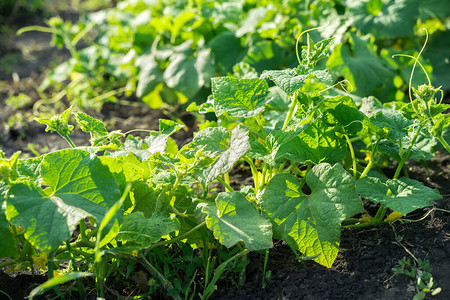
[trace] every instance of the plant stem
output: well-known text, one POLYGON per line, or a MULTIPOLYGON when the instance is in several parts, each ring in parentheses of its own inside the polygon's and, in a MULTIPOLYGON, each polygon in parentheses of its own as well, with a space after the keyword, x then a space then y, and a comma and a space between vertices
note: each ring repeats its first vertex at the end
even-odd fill
POLYGON ((227 184, 230 185, 229 172, 226 172, 224 175, 224 179, 227 184))
MULTIPOLYGON (((170 292, 175 290, 171 282, 164 277, 164 275, 159 272, 143 255, 139 255, 138 260, 138 261, 151 275, 157 279, 162 288, 168 292, 170 291, 170 292)), ((177 292, 171 296, 173 299, 180 300, 182 299, 177 292)))
POLYGON ((344 134, 345 139, 346 137, 347 144, 348 144, 351 155, 353 167, 353 176, 356 180, 357 176, 356 161, 356 159, 354 149, 350 140, 348 136, 349 135, 344 134))
POLYGON ((251 170, 254 183, 255 187, 255 190, 258 190, 259 188, 259 183, 257 179, 258 177, 258 171, 252 159, 247 156, 244 156, 244 160, 249 164, 251 170))
POLYGON ((283 164, 282 162, 276 172, 276 174, 281 173, 283 170, 285 166, 286 162, 283 162, 283 164))
POLYGON ((363 171, 360 176, 360 178, 366 177, 368 173, 373 165, 373 162, 372 157, 369 161, 368 165, 366 167, 363 171))
POLYGON ((255 119, 258 124, 263 135, 264 140, 265 139, 267 135, 262 122, 261 119, 260 115, 257 115, 255 118, 255 119))
POLYGON ((419 135, 421 130, 423 127, 423 125, 421 124, 418 129, 413 138, 411 141, 410 145, 407 150, 405 154, 406 155, 402 155, 401 159, 395 173, 393 177, 393 179, 397 179, 398 178, 403 167, 403 166, 409 157, 411 151, 419 135))
POLYGON ((145 250, 144 255, 146 256, 150 250, 156 247, 163 246, 163 245, 172 244, 177 242, 186 238, 194 232, 203 227, 206 223, 206 221, 204 221, 193 228, 189 231, 181 235, 176 237, 169 240, 161 241, 154 244, 149 247, 145 250))
POLYGON ((285 130, 288 124, 291 119, 297 105, 296 101, 294 96, 292 96, 292 102, 288 112, 282 128, 282 130, 285 130))
POLYGON ((76 146, 67 134, 60 134, 61 136, 62 137, 68 142, 71 148, 76 148, 76 146))
POLYGON ((20 262, 20 258, 15 258, 17 259, 13 259, 0 263, 0 268, 4 268, 15 264, 19 262, 20 262))
POLYGON ((81 219, 83 220, 80 220, 80 224, 79 225, 80 229, 80 233, 81 241, 88 241, 87 237, 86 236, 86 231, 87 227, 86 229, 85 219, 81 219))
POLYGON ((263 270, 262 281, 262 289, 265 289, 266 285, 265 281, 266 277, 266 270, 269 257, 269 249, 267 249, 265 255, 263 270))
POLYGON ((443 135, 441 135, 437 137, 438 139, 447 151, 450 153, 450 146, 445 140, 442 136, 443 135))
POLYGON ((259 189, 262 189, 265 185, 265 179, 268 167, 269 166, 265 163, 263 163, 263 171, 262 169, 261 177, 259 185, 259 189))
POLYGON ((217 268, 214 273, 214 275, 211 281, 205 289, 204 293, 203 294, 203 299, 206 299, 210 297, 213 293, 215 289, 215 284, 219 278, 221 274, 225 271, 226 266, 232 261, 237 259, 249 253, 250 252, 248 249, 244 249, 244 250, 238 253, 226 261, 220 264, 217 268))
POLYGON ((229 192, 233 192, 234 190, 230 185, 219 176, 216 178, 229 192))

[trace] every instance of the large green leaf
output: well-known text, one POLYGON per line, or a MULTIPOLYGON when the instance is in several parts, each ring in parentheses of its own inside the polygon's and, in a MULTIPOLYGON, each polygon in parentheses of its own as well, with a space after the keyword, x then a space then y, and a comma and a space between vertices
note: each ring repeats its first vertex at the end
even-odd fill
POLYGON ((364 33, 372 33, 377 38, 395 38, 413 35, 414 31, 414 27, 417 21, 419 15, 418 4, 418 0, 352 0, 347 2, 347 15, 352 24, 360 31, 364 33))
POLYGON ((151 132, 144 140, 139 137, 128 136, 126 141, 124 143, 124 150, 114 152, 112 155, 117 157, 118 156, 126 156, 130 153, 132 153, 138 158, 142 161, 149 159, 153 154, 158 153, 164 153, 167 145, 169 134, 166 134, 158 132, 151 132))
POLYGON ((356 134, 363 129, 363 123, 365 116, 357 107, 352 98, 348 96, 336 96, 338 97, 329 98, 322 102, 321 103, 320 108, 325 114, 327 119, 327 123, 332 124, 336 124, 336 126, 341 126, 344 133, 352 134, 356 134))
POLYGON ((207 214, 206 221, 207 227, 213 231, 214 235, 221 243, 227 247, 231 247, 240 241, 244 242, 246 248, 253 251, 258 250, 267 249, 272 247, 272 227, 269 221, 262 217, 256 208, 239 192, 234 192, 230 193, 220 193, 215 200, 215 204, 211 203, 205 203, 199 204, 203 212, 207 214))
POLYGON ((153 56, 141 56, 140 61, 142 65, 138 77, 138 83, 136 89, 136 96, 140 98, 144 97, 154 90, 158 83, 163 82, 163 73, 158 64, 155 60, 153 56))
POLYGON ((358 95, 367 96, 377 88, 381 88, 384 84, 391 83, 395 74, 386 67, 368 42, 367 38, 362 39, 353 33, 350 33, 350 45, 344 44, 338 44, 334 49, 328 60, 327 65, 330 70, 338 75, 342 76, 349 81, 355 90, 354 92, 358 95))
POLYGON ((125 216, 119 233, 117 239, 139 244, 146 247, 160 240, 161 237, 179 229, 181 223, 174 217, 170 217, 162 212, 154 212, 150 218, 146 219, 143 212, 135 212, 125 216))
POLYGON ((214 75, 214 69, 212 59, 210 53, 210 49, 203 49, 197 53, 197 56, 191 57, 183 53, 177 53, 171 56, 169 65, 164 72, 164 80, 168 87, 172 88, 182 93, 188 98, 193 97, 205 84, 209 83, 209 79, 214 75))
POLYGON ((266 138, 265 144, 258 141, 251 141, 251 148, 247 154, 249 156, 253 158, 262 160, 270 165, 275 167, 279 163, 282 158, 284 153, 283 151, 278 152, 282 146, 287 143, 292 139, 296 137, 296 133, 279 130, 274 130, 268 134, 266 138))
POLYGON ((214 54, 215 62, 217 66, 221 70, 221 74, 227 74, 227 72, 231 72, 234 65, 240 61, 243 57, 245 53, 245 49, 241 45, 240 39, 236 37, 233 33, 229 31, 225 31, 214 37, 209 43, 213 54, 214 54))
POLYGON ((268 217, 272 222, 275 238, 280 238, 286 241, 293 249, 297 249, 307 256, 318 256, 313 260, 327 267, 331 267, 338 253, 340 239, 341 223, 344 219, 363 211, 362 203, 355 190, 355 182, 352 176, 338 164, 333 166, 325 163, 314 166, 306 176, 306 182, 311 189, 311 194, 307 195, 302 192, 300 183, 295 176, 288 174, 278 174, 274 176, 260 197, 261 207, 264 215, 268 217))
POLYGON ((402 114, 397 111, 393 110, 383 110, 385 111, 380 111, 370 118, 371 123, 387 131, 390 140, 394 141, 398 141, 407 136, 410 128, 413 123, 409 120, 405 118, 402 114))
POLYGON ((331 76, 327 70, 317 70, 301 67, 300 67, 296 69, 276 70, 271 70, 265 71, 261 74, 261 78, 268 78, 272 80, 275 84, 289 96, 302 87, 308 78, 316 78, 331 85, 332 81, 331 76))
POLYGON ((358 180, 356 186, 358 194, 362 197, 370 200, 375 203, 380 203, 393 210, 405 215, 413 211, 425 207, 433 206, 435 200, 438 200, 442 198, 438 190, 427 187, 422 183, 412 179, 403 177, 399 179, 388 179, 384 184, 380 179, 372 177, 365 177, 358 180))
POLYGON ((242 20, 240 28, 236 31, 236 37, 240 37, 248 33, 254 33, 258 25, 266 16, 268 12, 269 8, 267 7, 262 7, 262 6, 250 10, 247 15, 245 19, 242 20))
POLYGON ((288 95, 291 95, 303 85, 307 79, 309 74, 303 75, 298 75, 294 69, 288 69, 284 70, 275 70, 265 71, 261 74, 261 78, 268 78, 272 80, 276 85, 288 95))
POLYGON ((207 182, 213 181, 216 177, 229 171, 233 166, 250 148, 250 146, 248 134, 248 130, 241 128, 239 125, 233 129, 231 133, 230 142, 228 147, 218 158, 213 164, 204 171, 204 176, 207 182))
POLYGON ((225 111, 231 116, 248 118, 256 116, 264 110, 264 104, 270 100, 266 97, 269 91, 268 85, 266 81, 261 79, 237 79, 229 77, 217 77, 212 79, 212 94, 214 98, 214 109, 217 116, 219 116, 225 111))
POLYGON ((226 128, 222 127, 208 127, 198 132, 193 139, 193 141, 189 144, 182 150, 184 154, 190 157, 193 157, 197 151, 202 150, 206 154, 210 156, 215 157, 227 149, 227 141, 229 134, 226 128))
MULTIPOLYGON (((16 183, 12 185, 7 195, 7 217, 13 224, 25 227, 25 237, 35 246, 46 252, 54 250, 63 242, 71 237, 77 223, 82 219, 88 216, 94 216, 99 224, 112 206, 119 200, 121 196, 117 182, 107 167, 102 164, 99 158, 81 150, 68 149, 52 153, 45 156, 42 162, 40 173, 44 183, 48 188, 44 190, 32 183, 16 183)), ((109 226, 104 238, 115 236, 121 217, 121 213, 117 213, 113 227, 109 226)))
POLYGON ((330 126, 320 118, 315 120, 313 123, 307 125, 306 129, 297 136, 282 144, 277 154, 278 157, 283 157, 289 160, 301 163, 311 162, 316 163, 326 162, 333 163, 339 161, 345 157, 346 153, 346 144, 344 140, 336 135, 334 126, 330 126))

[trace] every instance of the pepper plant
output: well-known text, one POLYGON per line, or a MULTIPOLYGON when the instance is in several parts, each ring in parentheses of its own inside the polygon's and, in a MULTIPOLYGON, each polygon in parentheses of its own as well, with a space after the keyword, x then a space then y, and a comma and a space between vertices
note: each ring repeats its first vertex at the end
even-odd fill
POLYGON ((3 241, 0 256, 13 258, 0 266, 31 265, 43 252, 48 259, 48 271, 53 270, 60 261, 71 261, 67 280, 83 276, 95 276, 98 296, 103 298, 105 278, 117 257, 140 263, 163 288, 177 299, 181 291, 187 295, 195 291, 191 286, 180 291, 151 261, 158 249, 168 247, 181 249, 187 247, 212 253, 214 243, 204 238, 211 232, 218 243, 215 249, 231 249, 230 255, 212 273, 213 259, 206 258, 205 285, 199 294, 204 300, 211 295, 218 280, 227 267, 243 259, 249 251, 269 250, 273 245, 273 239, 285 241, 300 259, 311 259, 324 266, 331 267, 338 253, 342 227, 378 226, 420 208, 430 206, 441 197, 439 192, 401 174, 407 160, 427 160, 442 146, 449 150, 447 128, 450 122, 449 115, 442 114, 449 106, 435 99, 437 89, 428 84, 414 89, 414 99, 408 103, 382 103, 374 98, 360 99, 332 86, 333 80, 327 69, 320 67, 320 60, 326 57, 332 38, 315 43, 307 33, 307 45, 297 52, 298 66, 292 69, 264 71, 258 79, 253 72, 237 72, 235 77, 217 77, 212 79, 212 95, 205 104, 189 106, 190 111, 214 112, 218 121, 206 123, 190 142, 180 148, 170 136, 184 126, 169 120, 160 120, 160 130, 150 133, 144 138, 108 131, 102 122, 81 112, 74 114, 79 127, 91 136, 91 146, 78 147, 69 139, 73 128, 69 123, 70 110, 52 118, 37 120, 67 140, 71 148, 28 159, 19 159, 19 153, 10 158, 1 157, 1 193, 0 236, 3 241), (230 180, 230 170, 250 168, 253 184, 248 186, 235 186, 230 180), (396 171, 391 179, 379 172, 388 161, 396 161, 396 171), (378 211, 373 217, 365 210, 362 198, 380 205, 378 211), (85 267, 79 267, 79 261, 85 262, 85 267), (80 233, 73 237, 76 227, 80 233))

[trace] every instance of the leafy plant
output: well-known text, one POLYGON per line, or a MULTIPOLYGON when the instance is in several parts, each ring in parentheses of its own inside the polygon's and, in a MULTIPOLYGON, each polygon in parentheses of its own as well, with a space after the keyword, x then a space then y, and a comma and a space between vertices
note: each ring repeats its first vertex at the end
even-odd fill
POLYGON ((414 296, 414 300, 425 299, 427 292, 434 296, 440 293, 441 289, 439 286, 438 288, 436 284, 433 280, 432 273, 432 269, 428 260, 424 260, 424 261, 419 258, 417 261, 419 267, 412 266, 410 259, 403 258, 403 259, 398 261, 399 267, 392 268, 395 274, 400 274, 405 275, 411 277, 415 280, 415 284, 418 291, 418 293, 414 296))
MULTIPOLYGON (((259 1, 242 0, 226 2, 204 0, 198 1, 138 1, 122 0, 114 7, 83 15, 76 24, 57 18, 48 19, 48 28, 35 26, 20 30, 40 30, 52 33, 54 45, 68 49, 72 57, 51 71, 40 87, 41 91, 54 89, 59 93, 48 99, 44 98, 35 105, 43 113, 50 113, 54 107, 42 104, 59 104, 65 95, 67 99, 63 106, 74 105, 84 109, 92 108, 99 109, 108 101, 137 105, 128 99, 134 95, 152 108, 164 108, 168 109, 191 102, 202 103, 206 101, 211 88, 210 79, 215 76, 224 76, 232 74, 235 67, 246 65, 254 69, 257 78, 266 69, 294 68, 296 64, 295 56, 290 48, 292 39, 301 31, 320 25, 319 33, 312 33, 315 38, 336 38, 336 44, 328 61, 322 61, 331 71, 333 81, 343 77, 354 87, 354 93, 362 97, 375 96, 383 102, 393 99, 400 100, 404 97, 413 63, 407 59, 393 60, 391 56, 400 52, 417 56, 416 50, 422 41, 423 33, 418 29, 426 27, 433 36, 431 45, 424 55, 424 63, 429 73, 433 68, 434 80, 447 91, 448 47, 444 42, 450 12, 438 1, 432 5, 427 1, 408 0, 396 1, 362 0, 358 1, 259 1), (87 45, 80 47, 80 40, 87 45)), ((425 79, 421 76, 414 81, 415 87, 425 79)))
POLYGON ((9 243, 2 243, 0 254, 11 259, 0 266, 36 265, 33 259, 43 253, 47 256, 50 281, 54 268, 64 261, 70 261, 69 272, 82 272, 66 279, 95 274, 98 297, 105 297, 105 280, 114 269, 112 265, 118 258, 138 264, 153 277, 149 290, 154 291, 158 285, 174 298, 198 294, 203 300, 211 296, 219 279, 227 272, 242 273, 248 251, 270 250, 274 239, 286 241, 300 260, 313 260, 326 267, 331 267, 338 253, 341 229, 347 227, 378 226, 394 219, 386 214, 389 208, 397 218, 423 207, 430 206, 441 197, 438 192, 412 179, 400 176, 407 160, 429 160, 440 144, 450 151, 445 132, 449 118, 443 113, 449 106, 434 98, 438 90, 429 83, 414 90, 412 102, 395 105, 382 104, 374 98, 365 99, 359 107, 350 94, 334 89, 329 71, 320 64, 332 44, 332 38, 315 43, 308 32, 306 36, 307 44, 297 52, 298 64, 295 68, 263 71, 260 78, 218 77, 211 79, 212 94, 208 101, 200 105, 192 104, 188 109, 202 112, 214 112, 218 122, 210 122, 194 136, 193 140, 179 149, 170 136, 183 126, 171 120, 160 120, 160 130, 142 138, 108 131, 102 122, 81 112, 74 113, 81 130, 91 134, 90 146, 78 147, 71 141, 70 109, 54 117, 36 119, 67 140, 71 148, 54 152, 31 159, 20 159, 18 154, 0 160, 1 192, 0 238, 9 243), (196 250, 189 255, 203 268, 196 273, 186 268, 184 274, 203 277, 202 291, 198 292, 196 278, 181 283, 182 275, 173 273, 171 260, 189 247, 196 250), (243 165, 250 166, 253 186, 234 186, 230 181, 230 170, 243 165), (386 161, 397 161, 395 174, 390 180, 374 169, 386 167, 386 161), (362 198, 381 205, 374 217, 364 209, 362 198), (80 233, 72 237, 76 228, 80 233))

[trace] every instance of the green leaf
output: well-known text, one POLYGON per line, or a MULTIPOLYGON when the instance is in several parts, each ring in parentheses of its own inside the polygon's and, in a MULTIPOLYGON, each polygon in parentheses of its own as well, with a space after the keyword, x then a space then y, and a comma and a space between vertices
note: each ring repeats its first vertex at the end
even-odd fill
POLYGON ((16 257, 18 254, 18 249, 17 249, 13 234, 10 230, 10 225, 6 217, 6 212, 4 208, 4 204, 6 199, 6 194, 8 190, 9 186, 3 182, 0 181, 0 240, 2 241, 0 245, 0 258, 9 257, 16 257))
POLYGON ((327 65, 330 71, 347 79, 353 87, 357 95, 367 96, 376 89, 381 87, 386 84, 393 81, 394 73, 386 67, 373 49, 373 46, 362 38, 359 38, 355 33, 350 33, 350 45, 342 44, 337 44, 328 60, 327 65))
POLYGON ((241 117, 248 118, 256 116, 264 110, 264 104, 270 100, 266 97, 269 91, 267 81, 260 79, 238 79, 227 77, 217 77, 212 79, 212 94, 214 98, 214 109, 217 116, 220 116, 224 110, 232 117, 241 117))
POLYGON ((398 141, 407 136, 410 128, 413 123, 409 120, 405 118, 402 114, 397 111, 393 110, 384 110, 380 111, 370 118, 371 123, 375 125, 388 131, 388 135, 390 140, 394 141, 398 141))
POLYGON ((362 201, 355 192, 355 182, 352 176, 338 164, 333 166, 325 163, 314 166, 306 176, 306 182, 311 189, 311 195, 305 195, 302 191, 302 186, 294 175, 286 174, 278 174, 273 177, 260 197, 261 207, 264 215, 268 217, 272 222, 275 238, 280 238, 286 241, 293 249, 297 249, 306 256, 319 256, 314 259, 318 263, 327 267, 331 267, 337 255, 339 247, 341 227, 341 222, 345 219, 363 211, 362 201))
POLYGON ((365 34, 372 33, 377 38, 395 38, 409 36, 413 35, 415 26, 419 15, 418 4, 418 0, 361 0, 355 1, 347 1, 347 13, 350 23, 365 34))
POLYGON ((341 160, 345 157, 347 148, 344 140, 336 135, 334 126, 329 126, 326 122, 321 119, 316 119, 314 122, 307 125, 305 130, 295 137, 286 142, 281 145, 277 155, 296 162, 303 163, 311 162, 317 164, 323 162, 333 163, 341 160))
MULTIPOLYGON (((429 135, 429 134, 426 130, 422 130, 411 149, 408 157, 404 158, 409 159, 416 161, 425 161, 429 160, 434 157, 434 153, 437 151, 437 147, 438 143, 437 139, 429 135)), ((401 155, 405 155, 411 144, 411 141, 416 132, 410 132, 408 136, 403 138, 401 143, 402 147, 402 152, 398 144, 388 140, 383 140, 378 143, 378 152, 387 154, 390 157, 398 161, 398 162, 402 159, 401 155)))
POLYGON ((170 135, 185 127, 184 125, 174 122, 176 121, 165 119, 159 119, 159 131, 163 134, 164 134, 170 135))
POLYGON ((252 33, 255 32, 258 25, 266 16, 270 8, 266 7, 258 7, 250 10, 247 15, 245 19, 242 20, 240 28, 236 31, 236 37, 240 37, 248 33, 252 33))
POLYGON ((71 134, 73 131, 73 125, 68 125, 68 120, 70 113, 70 108, 69 108, 59 115, 56 115, 51 118, 36 118, 36 120, 40 123, 44 124, 47 126, 45 130, 46 131, 54 132, 55 131, 61 135, 63 136, 71 134))
POLYGON ((274 70, 264 71, 261 75, 261 79, 267 78, 271 79, 277 86, 289 96, 293 94, 297 90, 303 86, 307 79, 309 74, 303 75, 297 75, 296 70, 292 69, 288 69, 284 70, 274 70))
POLYGON ((139 137, 128 136, 124 144, 124 150, 114 152, 112 155, 116 157, 121 156, 126 156, 130 153, 133 153, 136 157, 142 161, 148 160, 153 154, 158 153, 164 153, 166 148, 169 135, 156 132, 151 132, 144 140, 139 137))
POLYGON ((338 97, 329 98, 321 103, 320 110, 326 113, 327 122, 330 124, 336 124, 336 126, 341 126, 344 133, 352 134, 356 134, 363 129, 363 122, 366 116, 361 112, 359 110, 351 97, 347 96, 336 96, 338 97))
POLYGON ((170 217, 164 213, 158 211, 153 213, 151 217, 147 219, 142 212, 135 212, 125 216, 119 233, 117 239, 139 244, 143 246, 148 246, 160 240, 162 236, 166 235, 179 229, 180 223, 176 217, 170 217))
POLYGON ((40 166, 43 159, 43 156, 40 157, 24 159, 19 160, 18 163, 17 168, 19 175, 24 176, 32 180, 37 180, 40 175, 39 170, 40 172, 40 166))
MULTIPOLYGON (((80 207, 68 205, 62 200, 65 195, 49 196, 44 193, 41 188, 37 187, 31 182, 14 184, 9 190, 7 204, 7 214, 10 221, 14 224, 25 228, 25 238, 33 245, 43 251, 48 253, 56 249, 62 243, 70 238, 77 224, 81 220, 91 215, 80 207)), ((68 194, 69 197, 76 198, 81 196, 68 194)), ((99 212, 97 209, 96 213, 98 216, 99 212)))
POLYGON ((224 31, 216 36, 209 42, 209 46, 210 46, 215 59, 215 63, 220 69, 222 74, 226 74, 232 71, 233 66, 240 61, 241 61, 245 53, 244 50, 245 50, 241 45, 240 39, 235 36, 232 32, 228 31, 224 31))
POLYGON ((227 141, 229 134, 226 128, 222 127, 207 127, 197 133, 194 137, 192 142, 187 145, 181 150, 186 157, 191 158, 195 156, 198 151, 202 151, 206 155, 213 157, 217 157, 222 153, 228 148, 227 141))
POLYGON ((64 274, 60 276, 54 277, 48 280, 42 284, 33 289, 30 293, 28 297, 31 300, 36 296, 48 289, 65 283, 72 280, 79 278, 94 276, 94 274, 86 272, 72 272, 70 273, 64 274))
POLYGON ((232 169, 233 165, 250 149, 250 146, 248 134, 248 130, 242 128, 238 125, 232 130, 231 134, 229 147, 223 152, 213 164, 204 171, 203 175, 206 181, 209 182, 215 180, 218 176, 227 172, 232 169))
POLYGON ((382 204, 387 207, 404 215, 421 208, 432 206, 435 200, 438 200, 442 198, 438 190, 427 187, 422 183, 412 179, 403 177, 399 179, 388 179, 385 184, 377 178, 371 177, 365 177, 358 180, 356 184, 356 188, 359 195, 364 198, 368 199, 373 202, 382 204))
POLYGON ((211 203, 203 203, 199 204, 203 212, 207 214, 206 221, 207 227, 213 231, 214 235, 219 241, 222 244, 229 248, 233 246, 240 241, 244 242, 246 248, 252 251, 267 249, 272 247, 272 227, 269 221, 262 217, 255 207, 239 192, 234 192, 230 193, 220 193, 215 200, 215 204, 211 203))
POLYGON ((80 129, 85 132, 90 133, 91 137, 91 141, 93 142, 94 146, 97 139, 101 138, 108 135, 108 132, 106 128, 102 122, 84 113, 77 113, 75 116, 77 121, 80 125, 80 129))
POLYGON ((209 79, 214 75, 214 69, 212 59, 210 53, 210 49, 203 49, 198 52, 196 57, 192 58, 184 53, 177 53, 171 56, 169 65, 164 72, 164 80, 168 87, 172 88, 179 92, 183 93, 188 98, 192 98, 201 88, 209 83, 209 79))
POLYGON ((138 76, 138 83, 136 89, 136 96, 141 98, 147 95, 155 89, 158 84, 163 81, 163 73, 158 64, 155 60, 153 56, 141 56, 140 58, 142 66, 138 76))
POLYGON ((296 137, 296 132, 288 132, 280 130, 273 130, 266 138, 265 145, 258 141, 251 141, 251 150, 246 154, 253 158, 262 160, 270 165, 274 167, 280 162, 282 158, 284 153, 283 151, 279 152, 280 148, 291 140, 296 137))
MULTIPOLYGON (((117 182, 107 167, 102 164, 99 158, 81 150, 66 149, 46 155, 42 161, 40 174, 45 184, 48 188, 43 190, 31 182, 13 184, 7 195, 7 216, 11 223, 21 226, 25 228, 25 237, 35 246, 46 252, 54 250, 63 242, 70 238, 77 222, 88 216, 94 216, 99 224, 109 210, 121 197, 117 182)), ((117 229, 116 224, 120 223, 121 213, 118 213, 113 228, 117 229)), ((113 236, 116 232, 110 231, 109 236, 113 236)))
MULTIPOLYGON (((109 168, 109 170, 113 175, 119 187, 121 193, 123 193, 128 183, 133 183, 133 188, 135 183, 143 181, 143 175, 144 171, 142 168, 135 164, 125 162, 117 158, 112 157, 102 156, 100 159, 102 163, 109 168)), ((133 205, 130 194, 129 193, 124 201, 123 206, 124 210, 126 211, 132 207, 133 205)))

